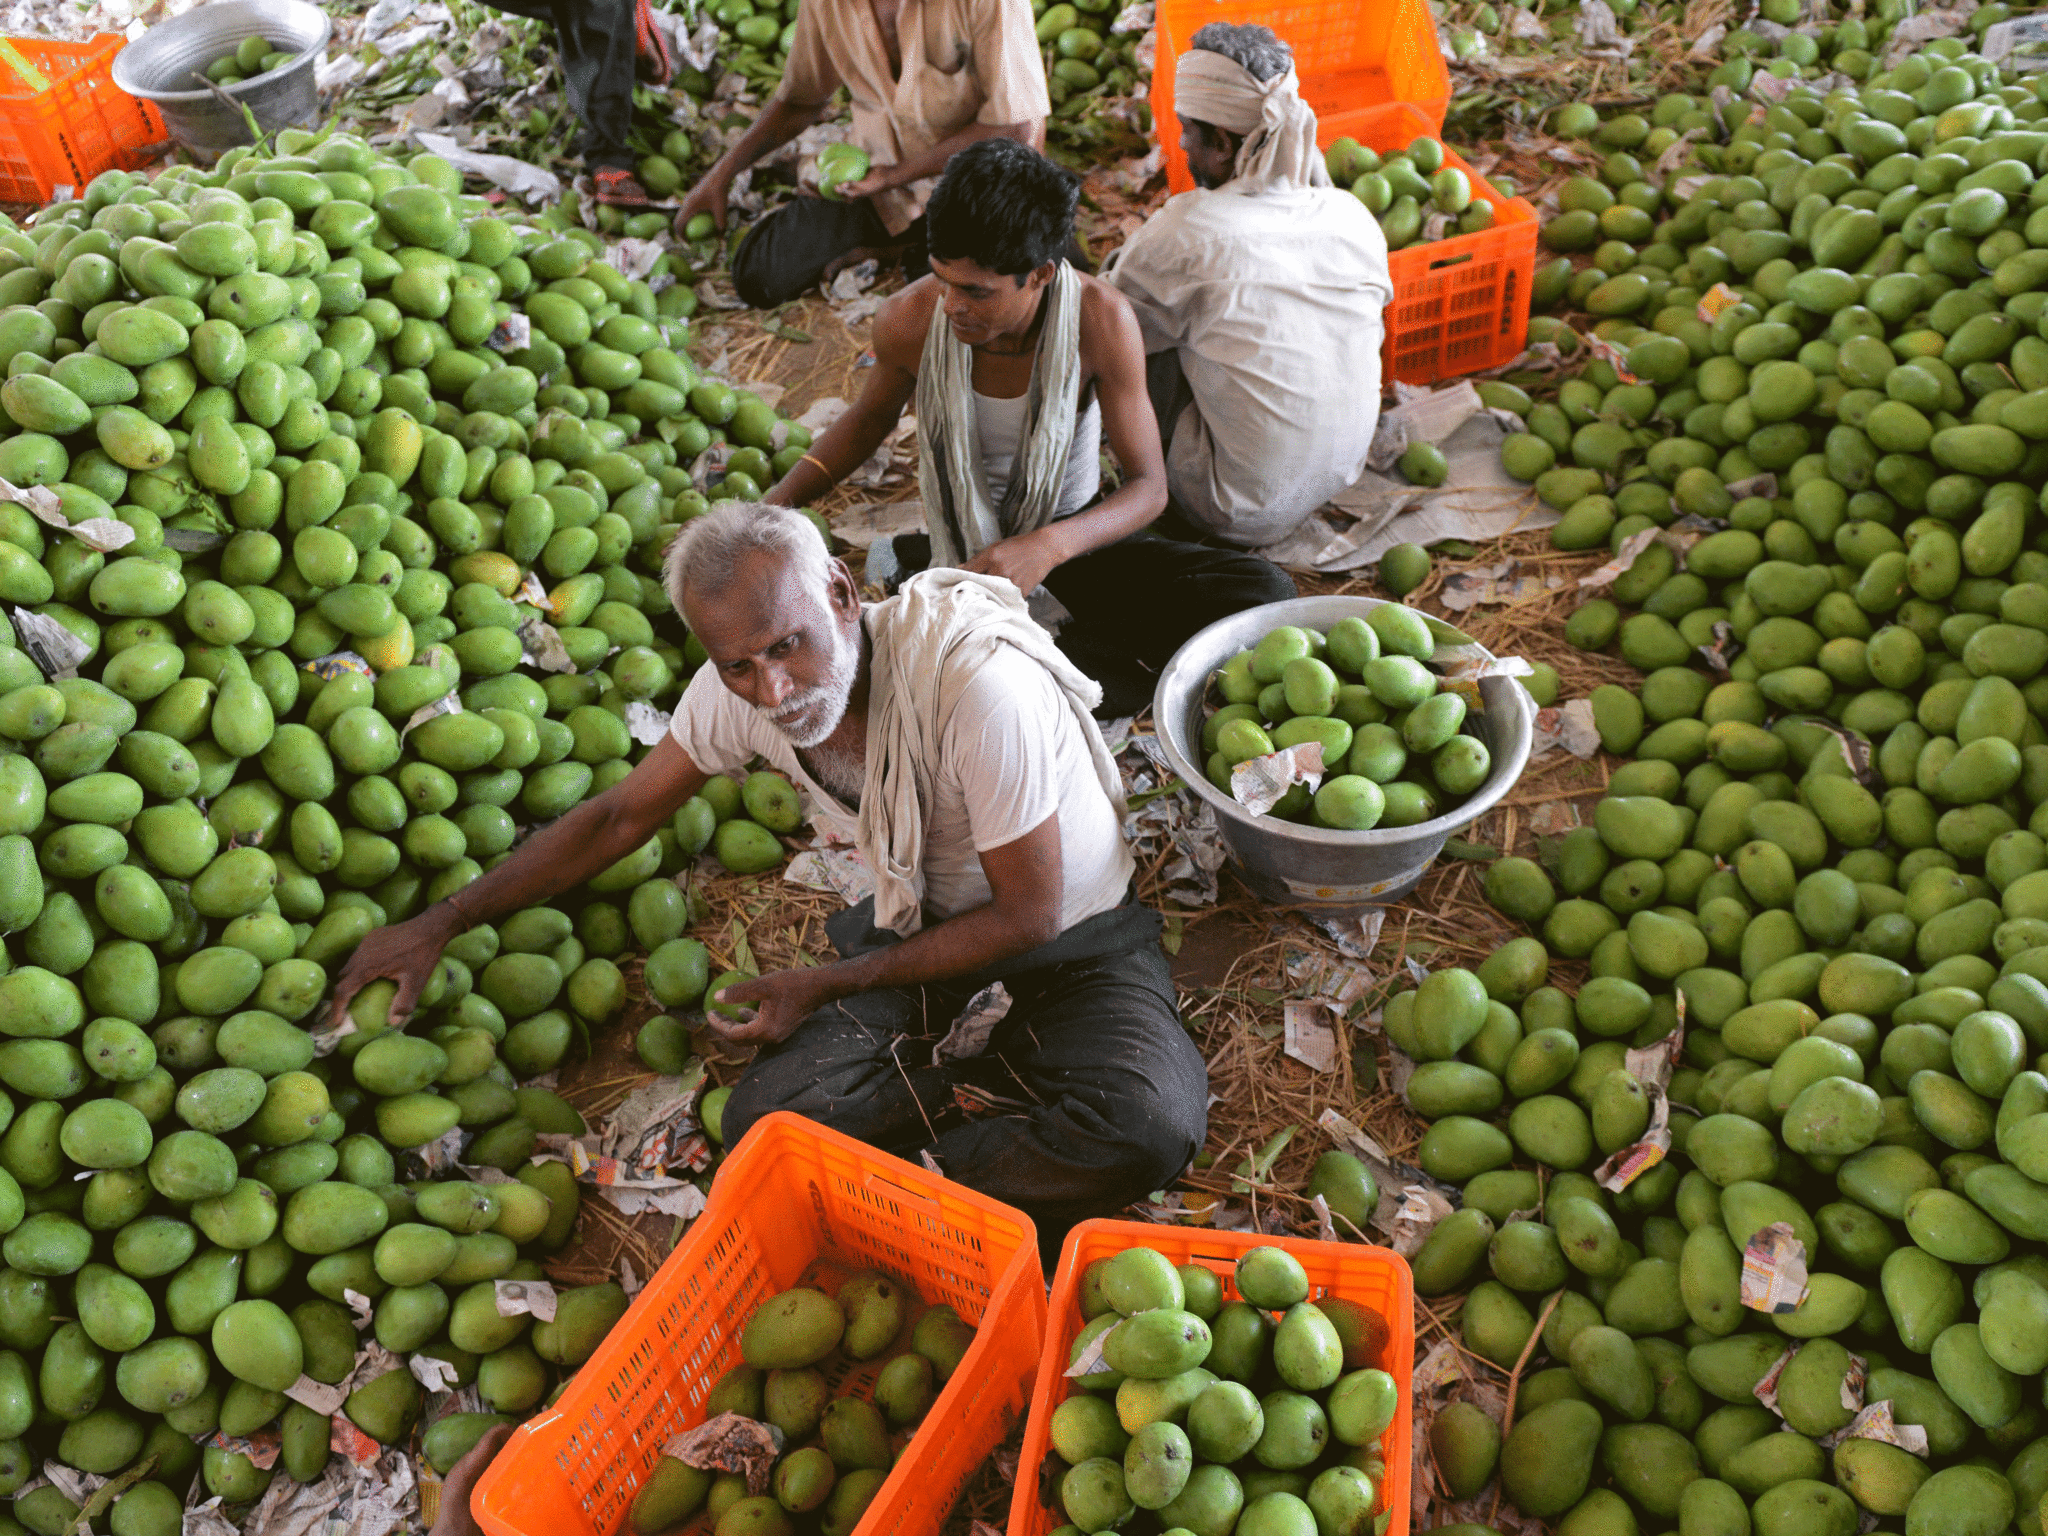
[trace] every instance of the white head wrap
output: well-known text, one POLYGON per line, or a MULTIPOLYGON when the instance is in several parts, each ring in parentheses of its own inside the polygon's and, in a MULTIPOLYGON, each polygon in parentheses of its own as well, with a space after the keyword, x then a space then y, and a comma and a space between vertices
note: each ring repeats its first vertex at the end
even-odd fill
POLYGON ((1262 83, 1240 64, 1222 54, 1203 49, 1189 49, 1176 58, 1174 105, 1176 113, 1242 136, 1231 185, 1241 192, 1252 193, 1331 184, 1316 142, 1315 112, 1300 98, 1298 76, 1291 65, 1286 72, 1262 83))

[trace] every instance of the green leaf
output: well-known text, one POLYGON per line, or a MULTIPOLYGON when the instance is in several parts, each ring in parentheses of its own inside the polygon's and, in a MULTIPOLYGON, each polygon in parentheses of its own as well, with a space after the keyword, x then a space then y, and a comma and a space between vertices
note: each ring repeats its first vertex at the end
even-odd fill
POLYGON ((1453 837, 1446 840, 1443 851, 1448 856, 1460 859, 1490 861, 1500 857, 1501 850, 1495 846, 1453 837))

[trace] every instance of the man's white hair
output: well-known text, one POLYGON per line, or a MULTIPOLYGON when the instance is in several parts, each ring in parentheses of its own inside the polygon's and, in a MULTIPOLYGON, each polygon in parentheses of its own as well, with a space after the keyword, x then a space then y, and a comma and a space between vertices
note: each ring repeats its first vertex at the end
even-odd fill
POLYGON ((664 557, 663 578, 668 595, 678 614, 683 612, 686 589, 721 589, 733 583, 742 560, 755 553, 765 553, 796 569, 805 587, 823 600, 831 583, 830 552, 816 525, 801 513, 781 506, 727 499, 713 504, 711 510, 683 525, 664 557))

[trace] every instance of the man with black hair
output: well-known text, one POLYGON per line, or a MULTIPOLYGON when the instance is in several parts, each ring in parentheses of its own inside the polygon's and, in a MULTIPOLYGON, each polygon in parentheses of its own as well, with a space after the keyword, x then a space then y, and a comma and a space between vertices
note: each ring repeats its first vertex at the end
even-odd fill
POLYGON ((814 501, 874 453, 914 399, 927 534, 898 537, 889 551, 900 573, 947 565, 1007 578, 1027 597, 1042 585, 1071 616, 1058 632, 1061 649, 1103 688, 1102 714, 1128 716, 1149 703, 1159 670, 1189 636, 1219 618, 1296 595, 1287 575, 1255 556, 1157 536, 1149 528, 1167 504, 1167 483, 1155 415, 1146 388, 1143 340, 1129 304, 1104 282, 1077 272, 1060 254, 1070 238, 1079 180, 1034 151, 1009 139, 987 139, 960 152, 949 165, 926 211, 931 271, 881 308, 872 327, 875 362, 861 396, 765 498, 792 507, 814 501), (1104 494, 1099 448, 1105 439, 1122 469, 1122 484, 1104 494))
POLYGON ((868 255, 901 257, 909 278, 925 274, 923 206, 934 182, 954 153, 983 138, 1002 137, 1041 147, 1050 103, 1029 0, 808 0, 801 6, 781 85, 750 126, 687 194, 675 224, 679 235, 694 215, 707 212, 723 231, 730 187, 740 173, 827 116, 842 85, 853 103, 850 141, 870 156, 868 175, 838 188, 835 199, 801 196, 764 217, 750 229, 732 258, 732 278, 742 300, 764 308, 790 301, 844 264, 868 255))
POLYGON ((1149 386, 1165 439, 1168 480, 1176 512, 1214 537, 1247 548, 1281 539, 1362 473, 1377 421, 1384 306, 1392 301, 1386 242, 1377 221, 1348 190, 1331 187, 1317 144, 1315 114, 1300 97, 1290 48, 1266 27, 1211 23, 1199 29, 1176 61, 1174 95, 1182 148, 1198 189, 1171 198, 1114 256, 1104 275, 1132 304, 1146 341, 1149 386))

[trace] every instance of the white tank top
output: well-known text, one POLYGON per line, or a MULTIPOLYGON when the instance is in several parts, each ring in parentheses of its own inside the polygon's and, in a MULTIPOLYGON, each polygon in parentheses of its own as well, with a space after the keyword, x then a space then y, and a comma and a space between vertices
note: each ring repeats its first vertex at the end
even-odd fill
MULTIPOLYGON (((1000 508, 1006 495, 1024 431, 1028 394, 1006 399, 986 396, 977 391, 973 396, 982 469, 992 507, 1000 508)), ((1065 518, 1087 507, 1099 495, 1101 429, 1099 404, 1093 397, 1078 414, 1069 455, 1065 465, 1054 517, 1065 518)))

